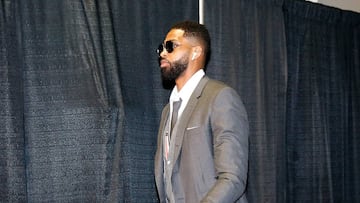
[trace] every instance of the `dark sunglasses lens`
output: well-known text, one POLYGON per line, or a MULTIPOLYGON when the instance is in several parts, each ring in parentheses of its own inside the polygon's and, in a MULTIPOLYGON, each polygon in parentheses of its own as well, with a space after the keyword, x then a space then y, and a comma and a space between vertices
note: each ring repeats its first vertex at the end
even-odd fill
POLYGON ((158 47, 157 52, 159 56, 163 50, 163 46, 161 43, 158 47))
POLYGON ((172 52, 174 47, 173 46, 173 42, 171 41, 167 41, 166 43, 165 41, 165 47, 164 46, 163 44, 160 44, 158 47, 157 52, 159 56, 162 52, 164 48, 166 49, 167 52, 170 53, 172 52))
POLYGON ((165 44, 165 48, 169 54, 170 53, 173 51, 173 42, 171 41, 167 41, 165 44))

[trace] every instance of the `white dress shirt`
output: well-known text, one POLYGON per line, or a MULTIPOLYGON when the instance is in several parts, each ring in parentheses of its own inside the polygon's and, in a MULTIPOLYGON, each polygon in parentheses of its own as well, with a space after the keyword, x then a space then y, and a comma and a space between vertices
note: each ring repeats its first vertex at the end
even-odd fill
POLYGON ((169 102, 170 104, 170 118, 172 117, 173 107, 173 102, 176 101, 182 100, 181 105, 178 112, 178 121, 182 114, 182 113, 186 106, 189 100, 189 99, 193 92, 196 87, 202 78, 205 74, 204 70, 202 69, 200 69, 190 78, 179 92, 178 91, 176 86, 174 87, 170 96, 169 102))

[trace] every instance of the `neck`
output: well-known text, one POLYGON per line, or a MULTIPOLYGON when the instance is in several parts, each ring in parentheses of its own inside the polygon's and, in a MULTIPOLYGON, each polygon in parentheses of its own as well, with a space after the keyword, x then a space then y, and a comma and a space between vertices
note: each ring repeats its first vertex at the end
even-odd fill
POLYGON ((196 72, 200 70, 200 68, 196 69, 192 70, 194 71, 187 71, 185 72, 179 77, 175 80, 177 90, 180 91, 187 82, 196 72))
POLYGON ((194 60, 189 62, 188 66, 184 72, 175 80, 176 86, 179 92, 186 83, 196 72, 204 67, 204 63, 202 62, 203 60, 196 59, 194 60))

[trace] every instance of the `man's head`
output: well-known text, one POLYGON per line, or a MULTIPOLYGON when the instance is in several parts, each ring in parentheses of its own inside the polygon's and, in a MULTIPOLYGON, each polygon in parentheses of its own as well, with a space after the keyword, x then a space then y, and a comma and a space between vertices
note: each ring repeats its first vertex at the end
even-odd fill
POLYGON ((184 35, 183 36, 188 38, 192 38, 196 40, 200 43, 203 48, 204 53, 205 57, 206 58, 210 52, 210 36, 208 31, 206 27, 203 25, 196 22, 190 21, 185 21, 177 23, 170 28, 172 29, 179 29, 184 31, 184 35))
POLYGON ((159 64, 161 69, 163 80, 169 80, 167 81, 175 80, 182 77, 185 81, 193 74, 198 70, 205 67, 210 53, 210 37, 208 31, 204 25, 199 24, 195 22, 188 21, 184 21, 174 24, 170 29, 163 43, 159 46, 158 50, 159 58, 159 64))

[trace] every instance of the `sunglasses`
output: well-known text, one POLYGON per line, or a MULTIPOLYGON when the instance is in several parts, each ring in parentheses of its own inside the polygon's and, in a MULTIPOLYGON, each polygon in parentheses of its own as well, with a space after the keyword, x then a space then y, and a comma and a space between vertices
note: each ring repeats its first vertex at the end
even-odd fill
POLYGON ((171 41, 166 41, 166 42, 159 45, 157 51, 157 53, 160 57, 160 55, 163 51, 165 48, 168 54, 169 53, 173 52, 173 51, 176 46, 176 44, 175 44, 171 41))

